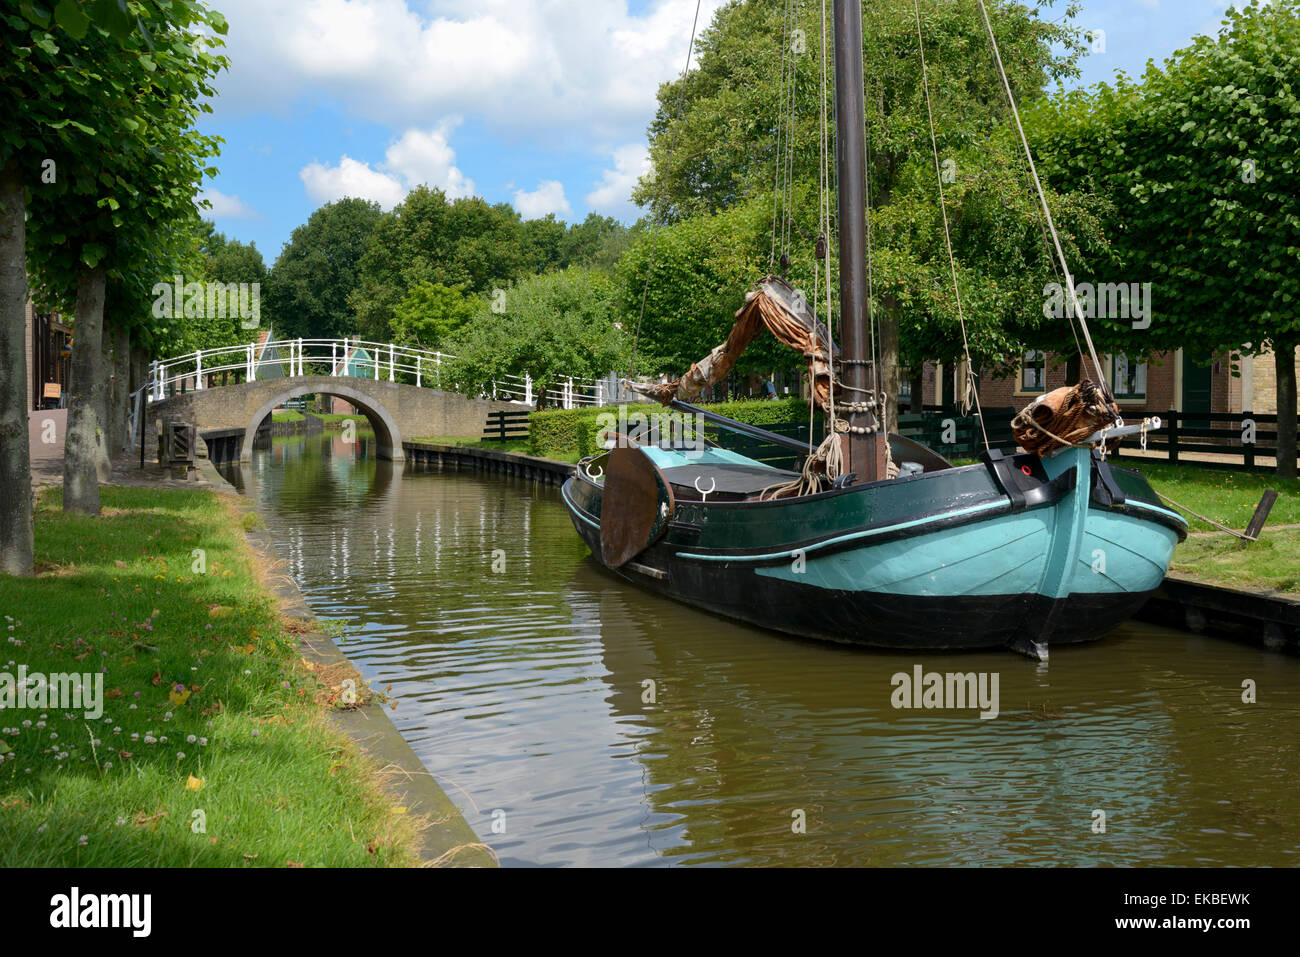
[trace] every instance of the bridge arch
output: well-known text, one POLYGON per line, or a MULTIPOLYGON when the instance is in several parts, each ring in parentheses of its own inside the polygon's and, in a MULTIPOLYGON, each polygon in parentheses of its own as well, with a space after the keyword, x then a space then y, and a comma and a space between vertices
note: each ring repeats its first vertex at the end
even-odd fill
POLYGON ((325 379, 325 386, 318 377, 304 383, 277 390, 276 395, 258 409, 246 427, 240 457, 240 462, 251 462, 256 431, 265 418, 286 401, 307 394, 321 394, 335 396, 346 400, 367 417, 375 432, 377 457, 396 462, 404 461, 401 432, 392 414, 372 396, 342 383, 336 378, 325 379))

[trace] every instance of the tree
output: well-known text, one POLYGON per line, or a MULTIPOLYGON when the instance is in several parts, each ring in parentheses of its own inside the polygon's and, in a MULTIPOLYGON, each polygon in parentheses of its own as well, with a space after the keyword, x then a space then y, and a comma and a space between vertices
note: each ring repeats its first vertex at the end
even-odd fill
MULTIPOLYGON (((256 285, 259 296, 267 289, 268 271, 261 253, 254 244, 230 239, 216 230, 212 223, 204 221, 192 238, 197 252, 192 273, 201 282, 219 284, 226 287, 243 284, 256 285)), ((259 332, 274 326, 274 316, 269 308, 264 308, 259 304, 256 317, 242 317, 234 306, 227 305, 223 315, 210 315, 184 316, 184 321, 176 324, 175 352, 188 352, 232 346, 254 341, 259 332)))
POLYGON ((392 325, 395 343, 407 345, 416 345, 430 349, 439 349, 475 315, 481 303, 465 294, 463 287, 449 287, 421 280, 413 286, 395 310, 392 325))
MULTIPOLYGON (((1024 333, 1043 324, 1041 286, 1052 275, 1035 201, 1030 195, 1018 146, 1007 128, 1008 110, 981 19, 971 4, 920 4, 927 71, 923 79, 916 10, 912 0, 868 4, 864 32, 873 317, 880 337, 886 392, 895 395, 898 361, 960 359, 963 347, 946 250, 926 98, 929 91, 968 338, 977 363, 989 365, 1012 360, 1020 351, 1024 333)), ((641 182, 634 197, 659 221, 672 223, 751 202, 766 203, 769 229, 778 238, 749 264, 753 280, 775 265, 783 249, 790 253, 790 275, 810 271, 818 232, 819 130, 822 114, 833 132, 832 104, 820 87, 820 11, 809 6, 786 25, 776 4, 738 1, 723 8, 698 42, 698 65, 681 88, 676 81, 661 86, 657 114, 650 128, 654 177, 641 182), (774 204, 773 187, 779 157, 791 184, 774 204), (793 85, 794 115, 787 106, 793 85)), ((1042 21, 1035 12, 1011 2, 990 2, 990 16, 1018 103, 1040 98, 1047 83, 1074 75, 1080 37, 1068 23, 1042 21)), ((1088 196, 1048 197, 1067 234, 1104 247, 1097 208, 1088 196)))
POLYGON ((1149 64, 1140 84, 1121 76, 1116 83, 1056 97, 1033 114, 1031 128, 1044 154, 1043 172, 1056 182, 1086 182, 1113 202, 1112 239, 1124 270, 1106 277, 1111 281, 1152 283, 1149 327, 1137 329, 1126 319, 1101 320, 1100 335, 1126 351, 1142 353, 1187 346, 1254 353, 1271 350, 1275 356, 1278 408, 1278 472, 1287 478, 1296 476, 1296 350, 1300 343, 1300 268, 1300 196, 1294 187, 1295 158, 1300 149, 1300 0, 1278 0, 1228 10, 1224 29, 1215 37, 1200 36, 1160 66, 1149 64))
MULTIPOLYGON (((193 213, 192 198, 217 141, 191 129, 203 98, 214 94, 207 82, 225 63, 212 52, 226 31, 225 20, 196 0, 177 0, 166 4, 136 2, 122 18, 123 5, 59 3, 52 15, 43 4, 23 4, 20 16, 7 16, 1 82, 7 92, 0 136, 0 158, 11 171, 5 182, 33 189, 25 211, 30 223, 24 237, 8 230, 0 258, 8 268, 16 257, 27 258, 44 296, 67 300, 76 287, 73 375, 65 449, 64 509, 98 513, 98 476, 107 457, 108 388, 102 365, 103 306, 110 281, 130 280, 143 263, 151 261, 162 234, 193 213)), ((22 327, 22 320, 7 312, 3 324, 5 339, 22 327)), ((147 303, 138 303, 134 320, 147 313, 147 303)), ((9 467, 19 462, 5 450, 1 456, 9 467)), ((25 393, 25 376, 18 376, 14 388, 25 393)), ((26 297, 4 296, 6 305, 26 297)))
POLYGON ((268 299, 278 323, 277 335, 282 337, 339 338, 356 334, 359 320, 349 299, 361 284, 361 263, 369 241, 384 215, 377 203, 355 198, 346 198, 324 205, 312 213, 306 224, 296 228, 277 259, 268 278, 268 299))
POLYGON ((544 220, 527 234, 518 214, 507 204, 490 205, 476 196, 449 201, 441 189, 420 186, 408 193, 403 203, 384 216, 368 245, 361 263, 361 281, 351 300, 361 333, 381 342, 392 335, 393 312, 414 285, 420 282, 462 287, 471 294, 486 295, 531 271, 531 263, 550 261, 545 233, 552 228, 544 220), (526 235, 531 236, 535 244, 526 243, 526 235))
POLYGON ((589 269, 571 267, 566 270, 525 278, 507 288, 500 302, 505 312, 493 312, 493 302, 483 301, 474 317, 446 347, 458 358, 442 366, 442 382, 454 382, 463 391, 490 392, 492 380, 503 380, 508 376, 532 375, 536 395, 568 378, 597 378, 607 374, 625 359, 626 338, 613 321, 613 285, 607 276, 589 269))

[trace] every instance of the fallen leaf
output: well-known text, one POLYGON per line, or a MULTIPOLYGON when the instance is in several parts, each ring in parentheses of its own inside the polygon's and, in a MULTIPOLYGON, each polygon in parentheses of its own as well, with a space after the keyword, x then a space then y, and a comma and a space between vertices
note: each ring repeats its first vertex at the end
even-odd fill
POLYGON ((160 672, 155 672, 150 680, 153 686, 160 686, 161 676, 160 672))
POLYGON ((202 789, 205 784, 205 779, 189 775, 186 782, 185 789, 191 791, 197 791, 202 789))

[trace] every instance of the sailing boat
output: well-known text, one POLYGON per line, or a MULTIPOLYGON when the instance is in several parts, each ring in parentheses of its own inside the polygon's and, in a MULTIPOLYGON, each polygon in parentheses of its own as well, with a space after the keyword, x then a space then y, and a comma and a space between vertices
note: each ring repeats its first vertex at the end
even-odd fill
MULTIPOLYGON (((1105 454, 1121 437, 1159 427, 1158 418, 1124 426, 1104 380, 1057 391, 1022 412, 1013 425, 1021 453, 987 449, 976 464, 957 467, 921 444, 884 432, 867 320, 861 10, 859 0, 835 0, 833 11, 839 219, 839 301, 844 331, 841 351, 799 293, 772 275, 748 295, 729 338, 675 383, 635 387, 697 422, 665 440, 618 432, 606 450, 582 460, 561 492, 578 534, 603 564, 628 580, 695 607, 782 633, 890 649, 933 650, 1008 647, 1045 661, 1051 644, 1097 640, 1135 612, 1164 579, 1174 548, 1187 535, 1187 521, 1164 507, 1144 476, 1109 464, 1105 454), (812 397, 826 412, 832 431, 815 451, 805 444, 701 409, 684 400, 725 376, 749 341, 764 329, 808 357, 812 397), (756 442, 803 457, 800 469, 779 468, 752 450, 756 442), (741 454, 727 438, 744 439, 751 454, 741 454)), ((1046 223, 1056 232, 1034 170, 1046 223)), ((1073 301, 1073 280, 1065 269, 1066 287, 1073 301)))

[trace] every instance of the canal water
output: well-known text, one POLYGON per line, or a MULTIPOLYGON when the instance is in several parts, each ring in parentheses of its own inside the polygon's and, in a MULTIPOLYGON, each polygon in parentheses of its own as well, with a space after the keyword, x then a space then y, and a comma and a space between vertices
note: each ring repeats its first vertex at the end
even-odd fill
POLYGON ((1300 753, 1300 662, 1260 650, 1134 623, 1091 645, 1053 650, 1049 666, 1004 653, 917 656, 868 652, 784 637, 737 625, 649 595, 601 570, 577 539, 555 489, 501 477, 403 470, 373 459, 368 437, 349 443, 337 434, 276 440, 241 475, 315 613, 346 628, 340 646, 370 680, 400 702, 391 716, 426 766, 505 865, 1300 865, 1300 753), (923 671, 997 674, 1000 713, 984 720, 976 710, 895 709, 894 675, 923 671), (1254 682, 1258 703, 1243 703, 1243 682, 1254 682))

